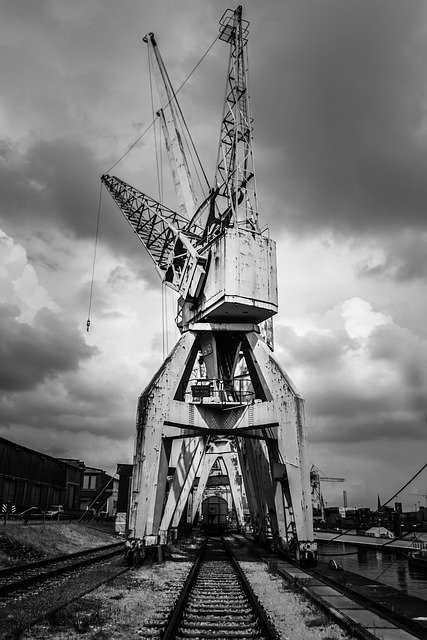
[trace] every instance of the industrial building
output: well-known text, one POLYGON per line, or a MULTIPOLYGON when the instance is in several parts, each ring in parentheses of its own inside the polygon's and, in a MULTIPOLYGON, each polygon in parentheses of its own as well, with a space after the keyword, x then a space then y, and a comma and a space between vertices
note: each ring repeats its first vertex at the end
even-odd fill
POLYGON ((91 510, 94 514, 99 513, 112 517, 115 513, 117 508, 118 480, 114 477, 109 475, 102 469, 91 467, 84 467, 83 479, 80 503, 80 511, 86 511, 91 510))
POLYGON ((65 510, 79 511, 84 464, 77 460, 61 460, 0 437, 0 501, 2 512, 19 513, 31 508, 40 512, 44 511, 55 505, 62 505, 65 510))

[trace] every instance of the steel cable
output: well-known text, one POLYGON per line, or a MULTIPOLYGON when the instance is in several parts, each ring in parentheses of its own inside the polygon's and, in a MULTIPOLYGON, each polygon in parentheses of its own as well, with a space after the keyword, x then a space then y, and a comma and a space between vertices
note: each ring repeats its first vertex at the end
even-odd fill
MULTIPOLYGON (((158 118, 156 117, 146 128, 140 135, 127 149, 119 158, 105 173, 108 173, 123 160, 123 159, 139 142, 150 129, 158 118)), ((219 37, 217 35, 211 44, 186 78, 176 91, 174 91, 174 98, 178 94, 188 81, 204 59, 210 51, 219 37)), ((169 102, 166 106, 170 105, 170 100, 169 102)))

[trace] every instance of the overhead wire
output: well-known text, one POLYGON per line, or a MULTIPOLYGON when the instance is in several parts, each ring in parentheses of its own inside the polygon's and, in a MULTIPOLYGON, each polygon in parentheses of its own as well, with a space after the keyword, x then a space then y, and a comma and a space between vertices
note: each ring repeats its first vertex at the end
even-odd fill
MULTIPOLYGON (((173 96, 166 106, 167 108, 174 97, 177 104, 185 127, 192 144, 194 152, 195 153, 207 184, 209 185, 208 180, 193 140, 190 132, 183 116, 180 106, 176 99, 177 95, 190 79, 212 48, 220 36, 217 35, 193 68, 175 92, 172 88, 173 96)), ((88 319, 86 325, 88 333, 91 324, 90 317, 93 294, 97 246, 98 242, 101 209, 102 187, 101 183, 99 196, 95 243, 92 270, 91 285, 89 299, 88 319)), ((152 120, 137 138, 104 173, 110 173, 127 155, 141 140, 155 124, 158 120, 158 116, 152 113, 152 120)), ((155 143, 156 153, 156 170, 158 178, 159 192, 163 192, 163 178, 159 176, 159 162, 157 156, 157 146, 155 143)), ((167 335, 166 337, 166 344, 163 340, 163 357, 165 357, 165 345, 168 351, 167 335)), ((149 62, 150 76, 150 92, 152 97, 152 85, 150 64, 149 62)), ((162 313, 164 313, 168 305, 163 303, 163 296, 162 298, 162 313)), ((201 183, 193 157, 192 160, 200 184, 201 183)), ((160 170, 162 173, 162 159, 160 153, 160 170)), ((202 192, 203 188, 201 184, 202 192)))
MULTIPOLYGON (((385 506, 395 498, 411 484, 427 467, 427 461, 403 487, 387 500, 381 507, 385 506)), ((393 538, 384 543, 377 546, 380 550, 389 545, 407 537, 408 532, 403 533, 405 534, 393 538)), ((333 553, 329 553, 317 554, 320 556, 333 556, 335 557, 349 555, 356 555, 357 551, 355 552, 351 552, 339 554, 333 553)), ((397 560, 396 558, 381 571, 375 579, 376 580, 384 574, 397 560)), ((331 543, 334 542, 339 538, 352 530, 348 529, 327 542, 331 543)), ((413 540, 411 545, 407 548, 410 549, 416 540, 413 540)), ((380 509, 377 509, 374 514, 378 513, 380 509)))
MULTIPOLYGON (((188 136, 197 159, 199 165, 201 169, 207 185, 209 188, 209 182, 205 172, 199 155, 190 131, 187 124, 185 119, 180 105, 177 100, 176 96, 179 91, 181 87, 176 91, 174 89, 169 76, 167 69, 164 69, 168 83, 172 93, 172 99, 174 99, 178 110, 179 115, 184 126, 188 136)), ((195 71, 200 64, 206 56, 215 43, 219 38, 219 33, 210 46, 192 71, 195 71)), ((196 170, 196 165, 193 160, 193 165, 196 170)), ((188 144, 188 148, 190 151, 190 147, 188 144)), ((171 101, 167 104, 169 105, 171 101)))
MULTIPOLYGON (((108 173, 121 162, 126 155, 135 147, 151 128, 154 124, 157 119, 157 115, 156 117, 144 130, 138 137, 111 166, 107 169, 106 173, 108 173)), ((210 51, 218 39, 219 35, 214 38, 214 39, 208 48, 188 75, 178 88, 177 90, 173 92, 175 97, 177 95, 189 80, 204 59, 210 51)), ((167 106, 170 104, 171 100, 165 105, 167 106)))
MULTIPOLYGON (((250 93, 249 54, 249 45, 247 42, 245 49, 246 61, 245 59, 246 67, 245 71, 246 75, 247 97, 247 101, 246 103, 248 111, 248 126, 252 125, 253 120, 252 116, 250 99, 251 97, 250 93)), ((257 218, 260 210, 259 205, 257 184, 256 177, 256 172, 255 151, 252 145, 251 153, 252 151, 252 164, 254 187, 254 192, 255 214, 257 218)))
MULTIPOLYGON (((395 557, 391 563, 385 567, 383 571, 382 570, 375 579, 376 580, 388 570, 398 559, 398 557, 395 557)), ((389 541, 379 546, 381 546, 381 548, 395 541, 403 538, 407 536, 407 532, 402 536, 400 536, 389 541)), ((419 536, 417 539, 415 533, 413 534, 415 537, 407 549, 410 550, 413 546, 415 541, 416 543, 420 538, 422 531, 421 531, 419 536)))
POLYGON ((99 191, 98 206, 97 217, 95 238, 93 258, 92 265, 92 270, 90 292, 89 297, 88 316, 86 324, 86 329, 88 333, 90 329, 91 319, 91 310, 93 294, 94 286, 94 279, 96 259, 98 240, 99 236, 100 222, 101 210, 102 192, 102 188, 103 184, 101 182, 99 191))
MULTIPOLYGON (((422 473, 427 467, 427 461, 421 468, 407 483, 381 506, 384 507, 394 499, 398 495, 404 491, 406 487, 414 481, 416 477, 422 473)), ((348 528, 346 531, 342 532, 335 537, 328 542, 332 542, 352 530, 348 528)), ((392 541, 389 541, 380 546, 385 546, 391 543, 392 541)), ((379 509, 377 509, 374 514, 378 513, 379 509)), ((397 539, 395 537, 393 541, 397 539)))

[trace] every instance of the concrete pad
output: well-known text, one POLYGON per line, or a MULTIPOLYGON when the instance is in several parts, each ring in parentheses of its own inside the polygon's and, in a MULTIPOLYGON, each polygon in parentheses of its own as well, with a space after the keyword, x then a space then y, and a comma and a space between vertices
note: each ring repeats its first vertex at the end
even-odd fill
POLYGON ((299 571, 295 569, 287 571, 287 572, 290 576, 302 579, 309 579, 310 577, 309 575, 301 571, 299 571))
POLYGON ((390 628, 391 629, 381 629, 377 630, 375 634, 378 640, 418 640, 418 638, 407 632, 399 628, 394 629, 390 628))
POLYGON ((282 568, 286 570, 294 569, 295 568, 292 564, 282 560, 281 560, 277 562, 277 564, 278 568, 282 568))
POLYGON ((346 610, 342 609, 341 611, 349 618, 353 620, 363 626, 367 628, 372 632, 372 629, 397 629, 396 625, 393 624, 387 620, 370 611, 366 609, 350 609, 346 610))
POLYGON ((326 596, 341 596, 343 595, 331 587, 325 585, 323 586, 317 586, 311 587, 311 589, 314 593, 323 597, 326 596))
POLYGON ((331 605, 339 610, 344 609, 363 609, 363 606, 353 601, 345 596, 340 595, 334 596, 329 596, 325 595, 321 597, 331 605))

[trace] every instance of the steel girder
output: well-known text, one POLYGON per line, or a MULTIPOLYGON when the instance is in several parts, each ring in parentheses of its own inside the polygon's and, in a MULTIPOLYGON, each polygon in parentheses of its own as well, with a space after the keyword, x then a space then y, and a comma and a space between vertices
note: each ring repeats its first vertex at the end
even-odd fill
POLYGON ((152 543, 165 543, 171 530, 177 527, 193 488, 195 479, 199 477, 199 486, 193 496, 191 515, 194 520, 213 461, 220 455, 226 465, 237 515, 241 519, 241 485, 237 479, 241 474, 255 533, 264 539, 272 538, 276 547, 295 547, 302 558, 312 557, 314 552, 308 453, 303 401, 271 351, 255 331, 243 332, 249 349, 254 371, 266 389, 265 399, 233 409, 185 401, 182 391, 182 380, 193 365, 197 331, 187 331, 181 337, 174 349, 140 397, 139 403, 132 488, 130 526, 132 535, 152 543), (173 479, 167 476, 172 467, 174 471, 173 479))

